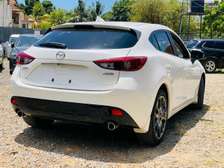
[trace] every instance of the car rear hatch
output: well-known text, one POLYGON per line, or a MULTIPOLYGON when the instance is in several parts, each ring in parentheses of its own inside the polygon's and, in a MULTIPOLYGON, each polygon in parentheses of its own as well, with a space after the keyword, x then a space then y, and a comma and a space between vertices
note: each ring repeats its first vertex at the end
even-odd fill
POLYGON ((23 82, 26 84, 34 86, 59 89, 76 90, 101 91, 113 89, 119 79, 119 71, 104 69, 96 65, 94 61, 103 59, 107 59, 124 56, 127 56, 130 51, 130 48, 137 43, 137 37, 133 32, 121 30, 109 29, 82 28, 80 29, 65 29, 55 30, 49 33, 41 40, 36 44, 25 52, 27 54, 35 58, 35 59, 32 63, 21 67, 20 75, 23 82))

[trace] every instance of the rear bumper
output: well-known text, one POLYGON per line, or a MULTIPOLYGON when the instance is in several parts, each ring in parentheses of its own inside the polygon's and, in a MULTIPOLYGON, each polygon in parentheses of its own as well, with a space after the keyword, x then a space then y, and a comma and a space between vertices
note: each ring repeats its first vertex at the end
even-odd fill
MULTIPOLYGON (((80 104, 90 105, 94 106, 113 107, 119 108, 126 112, 131 119, 136 123, 137 127, 134 131, 138 133, 143 133, 147 132, 149 127, 151 114, 154 103, 155 98, 158 90, 157 85, 154 80, 146 82, 138 82, 144 79, 136 79, 127 77, 123 78, 120 78, 118 82, 115 87, 111 90, 99 91, 92 91, 72 90, 58 89, 39 87, 30 85, 23 83, 19 77, 20 69, 22 67, 16 67, 11 80, 12 92, 12 96, 17 97, 36 99, 43 100, 61 102, 80 104)), ((144 78, 144 75, 141 77, 144 78)))
POLYGON ((124 115, 121 117, 112 116, 111 109, 116 107, 103 106, 91 105, 87 104, 73 103, 54 101, 37 99, 20 97, 13 97, 16 101, 16 105, 13 105, 13 107, 17 113, 19 111, 27 115, 30 115, 45 118, 57 120, 64 120, 78 122, 92 123, 103 124, 107 122, 112 121, 119 125, 137 128, 137 124, 134 121, 127 113, 122 110, 124 115))

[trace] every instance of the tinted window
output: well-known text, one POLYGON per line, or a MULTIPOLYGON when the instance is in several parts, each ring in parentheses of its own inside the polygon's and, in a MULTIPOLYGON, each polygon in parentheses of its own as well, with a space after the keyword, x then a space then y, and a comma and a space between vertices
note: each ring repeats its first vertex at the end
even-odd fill
POLYGON ((215 46, 216 49, 224 49, 224 41, 216 41, 215 46))
POLYGON ((181 58, 185 58, 184 57, 183 51, 180 46, 177 42, 177 41, 174 40, 173 48, 174 48, 175 55, 181 58))
POLYGON ((149 39, 152 44, 156 49, 160 50, 158 43, 154 35, 151 35, 149 39))
POLYGON ((215 48, 215 46, 216 46, 214 41, 207 41, 204 45, 204 47, 209 48, 215 48))
POLYGON ((137 43, 138 39, 136 33, 131 31, 127 31, 111 29, 95 28, 81 28, 75 29, 60 29, 54 30, 50 32, 34 46, 39 46, 40 44, 47 43, 59 43, 63 44, 69 49, 113 49, 128 48, 132 47, 137 43))
POLYGON ((173 51, 173 49, 168 37, 166 32, 164 31, 159 31, 155 33, 155 37, 157 40, 159 45, 160 51, 165 52, 169 54, 174 54, 173 51))
POLYGON ((183 43, 181 41, 175 34, 171 33, 169 33, 169 36, 172 42, 173 47, 174 51, 174 54, 179 57, 182 58, 189 58, 189 54, 183 43))

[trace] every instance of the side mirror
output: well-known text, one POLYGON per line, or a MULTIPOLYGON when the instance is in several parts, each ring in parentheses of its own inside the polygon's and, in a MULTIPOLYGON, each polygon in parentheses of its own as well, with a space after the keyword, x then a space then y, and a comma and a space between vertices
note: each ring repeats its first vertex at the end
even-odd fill
POLYGON ((15 44, 13 43, 11 43, 11 48, 14 48, 15 46, 15 44))
POLYGON ((190 51, 191 55, 191 59, 193 64, 196 60, 199 60, 203 58, 204 56, 204 52, 200 50, 196 49, 193 49, 190 51))

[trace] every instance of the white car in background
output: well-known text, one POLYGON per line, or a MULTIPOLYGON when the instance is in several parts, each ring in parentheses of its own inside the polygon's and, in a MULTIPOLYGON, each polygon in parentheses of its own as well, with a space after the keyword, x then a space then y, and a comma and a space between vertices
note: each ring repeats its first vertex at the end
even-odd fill
POLYGON ((2 44, 0 44, 0 72, 3 68, 3 64, 4 56, 4 50, 2 44))
MULTIPOLYGON (((205 88, 205 72, 200 62, 192 58, 190 54, 177 34, 165 26, 153 24, 124 22, 88 22, 86 23, 71 23, 58 26, 54 28, 31 48, 17 55, 17 65, 12 77, 12 95, 11 102, 17 114, 23 117, 24 121, 33 127, 39 128, 49 126, 56 120, 67 120, 77 122, 104 124, 112 131, 122 126, 131 127, 145 144, 158 145, 162 140, 166 130, 167 120, 176 113, 187 106, 193 103, 199 108, 203 107, 204 94, 205 88)), ((201 53, 194 51, 198 57, 201 53)))
POLYGON ((0 44, 0 70, 3 69, 3 62, 4 56, 4 52, 2 44, 0 44))
POLYGON ((9 40, 6 45, 6 57, 9 58, 10 57, 11 49, 12 51, 12 46, 14 46, 17 42, 18 38, 19 40, 20 34, 12 34, 9 38, 9 40))

